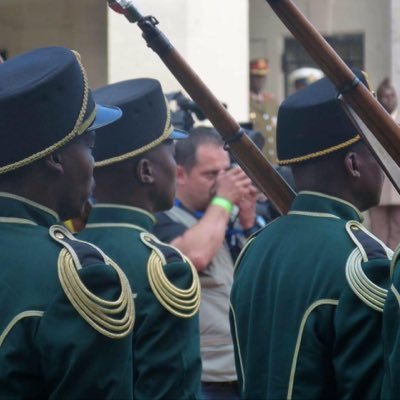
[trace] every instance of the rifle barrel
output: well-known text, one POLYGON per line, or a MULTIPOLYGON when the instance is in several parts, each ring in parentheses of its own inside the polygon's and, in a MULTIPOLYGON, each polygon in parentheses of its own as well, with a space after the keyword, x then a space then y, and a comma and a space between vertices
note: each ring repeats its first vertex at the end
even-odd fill
MULTIPOLYGON (((330 79, 344 99, 352 108, 374 135, 398 166, 400 166, 400 128, 367 88, 361 84, 355 85, 355 75, 322 36, 313 26, 295 5, 291 0, 266 0, 277 15, 292 34, 303 46, 325 74, 330 79)), ((386 160, 382 160, 377 153, 376 156, 383 165, 386 160)))
POLYGON ((295 194, 286 182, 266 159, 258 148, 244 132, 236 121, 228 112, 221 103, 173 46, 162 32, 157 28, 158 21, 152 16, 143 17, 131 3, 125 0, 114 0, 123 6, 125 15, 130 22, 137 22, 139 27, 148 46, 156 52, 167 67, 211 122, 223 138, 238 163, 261 191, 262 190, 280 213, 287 213, 294 198, 295 194))

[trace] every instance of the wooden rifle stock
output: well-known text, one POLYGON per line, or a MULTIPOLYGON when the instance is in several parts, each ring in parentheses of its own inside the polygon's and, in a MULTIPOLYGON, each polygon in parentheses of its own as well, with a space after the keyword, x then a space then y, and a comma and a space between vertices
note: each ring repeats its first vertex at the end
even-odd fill
MULTIPOLYGON (((294 4, 291 0, 266 0, 277 15, 292 34, 303 46, 325 74, 333 83, 344 100, 355 112, 397 165, 400 166, 400 128, 365 86, 358 83, 356 76, 326 41, 294 4)), ((374 148, 365 135, 363 135, 388 174, 390 170, 387 166, 386 160, 374 148)), ((398 184, 393 176, 389 176, 393 183, 398 184)))
POLYGON ((295 194, 286 182, 266 159, 258 148, 244 132, 239 125, 188 64, 157 27, 158 21, 152 16, 143 17, 129 1, 121 1, 115 0, 111 4, 116 3, 121 6, 124 14, 130 22, 136 22, 143 33, 144 38, 148 46, 157 53, 167 67, 207 117, 225 141, 226 145, 232 153, 238 163, 259 189, 263 191, 279 212, 283 214, 287 213, 295 194))

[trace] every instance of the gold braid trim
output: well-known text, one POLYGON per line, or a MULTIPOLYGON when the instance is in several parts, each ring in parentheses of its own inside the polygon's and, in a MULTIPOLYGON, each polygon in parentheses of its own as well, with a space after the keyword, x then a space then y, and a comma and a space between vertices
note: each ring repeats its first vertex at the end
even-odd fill
POLYGON ((305 334, 305 328, 307 323, 310 316, 318 307, 327 306, 335 306, 335 307, 339 305, 339 300, 335 299, 324 298, 316 301, 309 306, 304 313, 300 324, 293 356, 291 364, 291 368, 290 373, 288 384, 288 389, 286 397, 286 400, 292 400, 293 396, 293 389, 295 385, 296 372, 298 365, 298 360, 302 343, 304 336, 307 336, 307 330, 305 334))
MULTIPOLYGON (((383 312, 384 305, 388 291, 372 282, 365 273, 362 267, 362 263, 368 261, 368 256, 362 245, 357 238, 353 231, 361 230, 365 233, 370 236, 368 231, 358 221, 348 221, 346 224, 346 230, 351 238, 357 246, 349 256, 345 268, 346 278, 350 287, 353 291, 366 305, 379 312, 383 312)), ((386 251, 389 261, 392 256, 391 250, 387 249, 386 251)), ((382 242, 379 243, 382 245, 386 250, 386 248, 382 242)))
POLYGON ((306 155, 285 160, 278 160, 278 164, 281 165, 286 165, 301 162, 329 154, 335 151, 342 149, 351 145, 361 139, 360 135, 357 134, 356 136, 349 140, 340 144, 322 150, 317 152, 311 153, 306 155))
POLYGON ((47 155, 63 146, 77 136, 80 135, 87 130, 94 120, 96 115, 96 110, 95 108, 85 121, 83 121, 87 107, 89 95, 89 90, 87 74, 82 64, 79 53, 72 51, 74 54, 79 64, 84 82, 84 91, 81 109, 76 122, 72 131, 69 133, 62 139, 49 147, 38 152, 26 158, 8 165, 0 167, 0 174, 6 173, 10 171, 21 167, 31 163, 47 155))
POLYGON ((361 264, 363 260, 362 254, 358 248, 355 248, 349 257, 346 266, 346 277, 349 284, 355 294, 368 306, 377 311, 382 313, 383 311, 385 300, 387 296, 387 290, 380 287, 372 282, 363 271, 361 264))
POLYGON ((167 111, 167 116, 165 125, 163 133, 158 138, 151 142, 139 148, 127 153, 114 157, 100 161, 96 162, 95 165, 97 167, 102 167, 110 165, 127 159, 132 158, 138 155, 146 152, 154 148, 160 144, 168 138, 171 134, 173 130, 171 123, 171 119, 169 107, 166 98, 165 99, 167 111))
POLYGON ((36 310, 26 310, 16 315, 8 324, 3 331, 0 336, 0 347, 1 347, 4 341, 7 336, 12 330, 22 319, 27 318, 37 317, 41 317, 44 315, 44 311, 36 310))
POLYGON ((256 236, 257 235, 253 235, 249 238, 248 238, 238 256, 236 262, 235 260, 234 268, 234 272, 235 274, 238 269, 238 266, 245 254, 250 245, 254 240, 256 236))
POLYGON ((167 263, 162 251, 157 247, 155 243, 159 243, 163 246, 168 246, 160 241, 153 236, 147 233, 141 233, 140 237, 144 244, 153 250, 149 258, 147 265, 147 270, 149 282, 154 294, 163 307, 176 317, 185 318, 189 318, 193 316, 198 312, 200 305, 200 281, 196 270, 191 261, 176 249, 173 251, 177 251, 184 261, 190 268, 192 275, 192 285, 187 289, 181 289, 171 283, 166 276, 163 268, 167 263))
MULTIPOLYGON (((82 268, 76 254, 68 243, 63 242, 62 235, 74 239, 72 235, 64 227, 56 226, 50 227, 50 233, 53 238, 65 246, 60 252, 58 260, 58 274, 63 290, 73 306, 83 319, 97 331, 105 336, 114 339, 119 339, 125 337, 132 331, 135 318, 135 312, 132 294, 129 283, 125 275, 118 265, 108 257, 101 252, 105 263, 115 270, 119 278, 121 289, 121 293, 118 299, 114 301, 105 300, 97 296, 86 287, 81 280, 77 271, 82 268), (114 316, 121 313, 124 314, 119 318, 114 316)), ((94 246, 95 250, 100 250, 94 246)))
POLYGON ((24 224, 37 226, 38 224, 33 221, 27 219, 11 217, 0 217, 0 223, 15 224, 24 224))

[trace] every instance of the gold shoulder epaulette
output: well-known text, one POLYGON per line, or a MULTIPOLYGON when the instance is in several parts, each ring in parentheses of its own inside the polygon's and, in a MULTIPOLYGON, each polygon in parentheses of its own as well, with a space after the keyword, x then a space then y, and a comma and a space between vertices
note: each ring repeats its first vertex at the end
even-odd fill
POLYGON ((149 282, 155 296, 165 309, 175 316, 182 318, 190 318, 198 312, 200 305, 200 294, 201 292, 198 274, 192 262, 177 249, 159 241, 154 235, 144 232, 139 235, 143 243, 152 250, 147 266, 147 271, 149 282), (164 267, 168 262, 169 258, 175 261, 183 261, 190 268, 192 275, 192 281, 191 286, 187 289, 182 289, 171 283, 164 271, 164 267))
POLYGON ((346 229, 349 235, 356 245, 356 247, 349 256, 346 265, 346 277, 349 284, 355 294, 367 305, 377 311, 383 312, 384 303, 387 296, 387 290, 377 285, 368 278, 363 269, 362 263, 369 261, 371 257, 376 257, 387 258, 389 261, 393 255, 393 251, 386 246, 366 229, 362 224, 356 221, 349 221, 346 225, 346 229))
POLYGON ((82 317, 89 324, 97 331, 110 338, 117 339, 127 336, 133 329, 135 314, 132 292, 128 281, 125 275, 118 265, 102 252, 99 248, 92 244, 77 239, 63 226, 55 225, 49 228, 50 236, 65 247, 60 252, 58 259, 58 274, 63 289, 66 295, 76 310, 82 317), (114 269, 118 275, 121 288, 121 292, 119 298, 114 301, 105 300, 97 296, 86 287, 80 278, 78 271, 88 265, 94 264, 92 263, 103 263, 114 269))

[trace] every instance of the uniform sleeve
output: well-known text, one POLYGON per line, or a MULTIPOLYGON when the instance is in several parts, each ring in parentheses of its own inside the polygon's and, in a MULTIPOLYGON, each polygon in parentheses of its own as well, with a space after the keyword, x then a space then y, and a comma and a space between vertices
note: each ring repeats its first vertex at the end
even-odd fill
MULTIPOLYGON (((42 359, 41 364, 46 381, 45 386, 49 389, 46 397, 50 399, 71 398, 132 398, 132 333, 118 339, 109 337, 95 329, 80 315, 67 297, 62 288, 48 306, 40 322, 36 335, 42 359)), ((120 282, 116 272, 108 266, 102 265, 91 265, 80 270, 79 276, 83 284, 94 294, 105 300, 117 300, 121 292, 120 282)))
MULTIPOLYGON (((138 295, 136 303, 143 313, 143 318, 134 331, 135 379, 134 398, 138 400, 145 399, 193 399, 198 398, 201 370, 198 313, 189 317, 181 317, 166 309, 156 297, 149 283, 145 290, 138 295)), ((177 288, 186 289, 192 285, 193 278, 189 266, 184 262, 175 261, 164 265, 163 269, 169 282, 177 288)))
POLYGON ((333 361, 336 373, 337 388, 338 390, 337 397, 343 399, 374 399, 380 397, 383 374, 383 353, 381 336, 382 330, 382 309, 374 309, 383 307, 383 303, 373 301, 375 294, 387 288, 389 283, 389 261, 385 259, 367 261, 361 266, 366 276, 359 279, 362 285, 358 286, 357 280, 345 287, 340 296, 335 317, 335 344, 333 350, 333 361))
POLYGON ((382 393, 382 398, 392 398, 390 399, 400 398, 400 297, 399 293, 400 289, 400 271, 397 264, 393 279, 385 304, 383 319, 383 339, 385 366, 385 372, 382 393))

